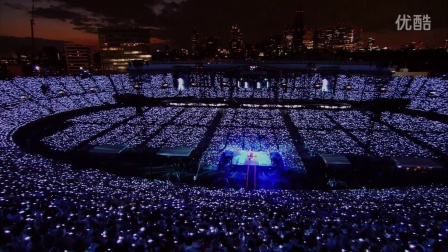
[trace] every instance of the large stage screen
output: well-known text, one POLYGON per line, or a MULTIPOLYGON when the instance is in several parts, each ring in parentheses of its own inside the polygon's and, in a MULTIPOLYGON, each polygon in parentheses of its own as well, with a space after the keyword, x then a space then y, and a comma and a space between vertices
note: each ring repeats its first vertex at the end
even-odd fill
POLYGON ((232 164, 233 165, 246 165, 265 166, 272 166, 272 162, 270 156, 271 155, 267 152, 245 151, 241 150, 233 153, 232 164))

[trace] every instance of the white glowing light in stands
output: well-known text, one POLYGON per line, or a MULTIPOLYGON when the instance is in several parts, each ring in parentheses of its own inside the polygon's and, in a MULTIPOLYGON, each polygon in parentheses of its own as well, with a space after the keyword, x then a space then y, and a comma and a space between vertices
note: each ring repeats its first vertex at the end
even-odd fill
POLYGON ((185 90, 184 81, 182 78, 178 78, 178 91, 182 91, 185 90))
POLYGON ((327 92, 329 91, 328 88, 328 80, 324 78, 322 81, 322 90, 323 92, 327 92))

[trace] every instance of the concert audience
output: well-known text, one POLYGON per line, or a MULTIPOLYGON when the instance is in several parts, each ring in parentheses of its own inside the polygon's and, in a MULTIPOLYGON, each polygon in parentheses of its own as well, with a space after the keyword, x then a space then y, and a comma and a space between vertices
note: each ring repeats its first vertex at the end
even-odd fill
POLYGON ((216 189, 146 179, 121 177, 95 170, 72 170, 68 165, 55 163, 42 157, 22 154, 18 150, 11 152, 2 152, 0 211, 1 231, 0 250, 25 251, 41 250, 102 251, 218 251, 328 251, 342 250, 359 251, 401 251, 408 250, 441 251, 448 249, 448 222, 445 201, 448 188, 441 186, 381 189, 344 190, 340 191, 315 191, 216 189))
MULTIPOLYGON (((100 76, 84 79, 78 77, 20 78, 0 83, 0 251, 253 251, 448 251, 448 245, 448 187, 440 186, 330 191, 302 190, 266 190, 218 189, 131 177, 122 177, 96 170, 80 170, 38 155, 24 153, 13 141, 12 135, 19 127, 52 114, 111 103, 115 93, 138 93, 128 76, 116 75, 110 77, 100 76)), ((434 152, 413 142, 409 137, 416 137, 445 153, 447 125, 423 118, 388 112, 375 119, 369 112, 351 111, 335 111, 291 110, 287 112, 299 134, 315 153, 331 151, 356 154, 367 150, 379 156, 402 155, 434 157, 434 152)), ((94 137, 99 131, 110 130, 107 134, 94 139, 92 143, 116 143, 125 141, 134 146, 143 143, 144 134, 160 134, 148 142, 152 146, 196 145, 219 111, 213 108, 193 109, 152 107, 145 108, 141 117, 134 116, 133 109, 123 108, 98 112, 72 118, 67 128, 43 139, 51 147, 60 150, 67 150, 94 137), (136 136, 131 139, 122 132, 136 136)), ((202 163, 213 163, 226 147, 236 148, 267 149, 281 153, 288 167, 300 170, 304 168, 280 110, 248 109, 226 109, 208 148, 202 158, 202 163)), ((446 114, 445 97, 431 98, 424 97, 432 90, 446 91, 446 82, 437 78, 403 78, 392 80, 392 83, 384 97, 397 97, 397 93, 414 98, 409 108, 446 114)), ((332 98, 331 92, 323 95, 304 84, 320 81, 322 76, 314 75, 286 81, 287 88, 278 90, 282 99, 332 98)), ((337 99, 360 101, 375 98, 375 89, 371 78, 338 76, 338 81, 352 85, 353 91, 346 94, 336 91, 337 99)), ((172 75, 153 75, 150 84, 144 82, 142 92, 150 97, 172 97, 180 94, 175 88, 161 89, 163 83, 172 83, 172 75)), ((220 88, 220 81, 230 81, 217 78, 210 88, 191 90, 193 96, 227 98, 232 95, 229 88, 220 88)), ((253 96, 271 96, 270 91, 251 91, 253 96)), ((238 90, 235 97, 247 91, 238 90)))

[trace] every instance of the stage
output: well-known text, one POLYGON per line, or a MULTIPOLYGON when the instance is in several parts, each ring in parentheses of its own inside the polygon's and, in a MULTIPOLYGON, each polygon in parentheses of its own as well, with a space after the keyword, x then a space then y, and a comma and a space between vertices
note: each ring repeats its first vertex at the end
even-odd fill
POLYGON ((233 157, 231 163, 233 165, 242 165, 261 166, 272 166, 272 163, 269 152, 264 152, 246 151, 240 150, 242 151, 237 151, 233 152, 233 157))

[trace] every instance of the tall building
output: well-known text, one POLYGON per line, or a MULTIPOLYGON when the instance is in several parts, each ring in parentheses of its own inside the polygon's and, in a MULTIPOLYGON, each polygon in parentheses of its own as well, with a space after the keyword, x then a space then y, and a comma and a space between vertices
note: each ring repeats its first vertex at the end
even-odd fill
POLYGON ((305 48, 309 50, 313 49, 314 47, 314 38, 315 30, 311 28, 305 28, 303 43, 304 47, 305 48))
POLYGON ((45 69, 48 75, 49 74, 59 75, 60 74, 67 74, 67 63, 66 61, 65 54, 57 49, 56 47, 52 46, 44 46, 40 55, 40 65, 41 69, 45 69))
POLYGON ((361 49, 363 45, 362 36, 362 27, 360 26, 354 26, 352 27, 353 31, 353 41, 355 45, 355 49, 361 49))
POLYGON ((230 56, 233 58, 240 58, 243 56, 244 46, 244 42, 242 33, 239 27, 235 25, 231 27, 229 44, 230 56))
MULTIPOLYGON (((357 26, 350 27, 342 26, 331 26, 324 29, 316 29, 314 33, 313 40, 313 49, 324 49, 332 51, 338 50, 353 51, 361 48, 362 44, 362 31, 361 27, 357 26)), ((309 49, 310 45, 307 41, 311 34, 310 35, 307 31, 304 42, 309 49)))
POLYGON ((447 53, 448 51, 448 36, 445 41, 445 47, 447 53))
POLYGON ((293 48, 295 52, 303 50, 303 46, 304 28, 304 19, 303 14, 304 16, 304 11, 302 10, 296 10, 295 15, 293 30, 293 48))
POLYGON ((69 75, 77 75, 86 70, 90 72, 93 66, 93 61, 92 52, 90 47, 79 45, 66 45, 65 48, 65 53, 67 65, 67 70, 69 75))
POLYGON ((199 55, 201 47, 200 35, 197 28, 194 28, 192 33, 191 42, 191 50, 190 55, 196 57, 199 55))
POLYGON ((373 47, 375 40, 374 38, 370 37, 367 39, 367 42, 368 50, 371 51, 373 47))
POLYGON ((218 53, 218 49, 219 37, 216 36, 206 37, 205 53, 207 58, 213 58, 217 57, 218 53))
POLYGON ((294 51, 293 43, 293 29, 286 27, 285 28, 283 34, 282 53, 282 54, 286 54, 286 55, 294 51))
POLYGON ((320 28, 319 29, 315 29, 314 34, 313 49, 317 50, 321 50, 326 48, 328 42, 327 41, 327 30, 320 28))
POLYGON ((150 29, 140 28, 108 27, 110 28, 99 28, 98 33, 100 48, 102 70, 103 74, 122 73, 126 72, 130 61, 135 60, 151 60, 150 47, 150 29))

